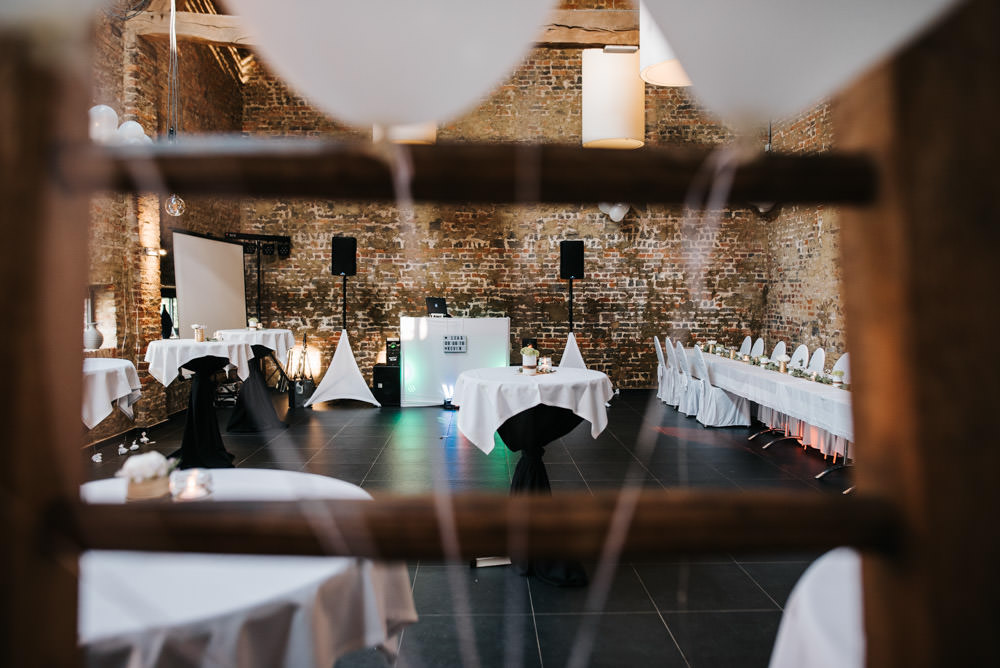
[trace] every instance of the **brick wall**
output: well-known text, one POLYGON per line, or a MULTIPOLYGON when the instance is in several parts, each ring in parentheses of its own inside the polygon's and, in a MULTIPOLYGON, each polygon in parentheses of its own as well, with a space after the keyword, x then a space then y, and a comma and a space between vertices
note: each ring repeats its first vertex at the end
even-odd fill
MULTIPOLYGON (((587 279, 575 283, 577 336, 587 364, 607 372, 621 387, 647 387, 653 385, 656 361, 651 344, 652 335, 736 339, 763 326, 768 263, 766 222, 743 210, 723 211, 718 237, 710 238, 695 224, 683 224, 679 209, 638 205, 618 224, 589 206, 417 206, 412 223, 402 224, 396 206, 292 200, 244 202, 244 230, 293 236, 293 257, 264 259, 264 314, 270 324, 289 327, 321 348, 324 367, 328 364, 340 332, 340 279, 330 275, 330 237, 339 234, 358 237, 359 275, 349 280, 349 330, 359 366, 367 377, 386 336, 397 336, 399 315, 422 315, 425 295, 447 296, 453 315, 511 317, 512 349, 522 336, 537 337, 544 352, 561 353, 567 333, 566 282, 558 279, 558 241, 568 237, 586 241, 587 279), (708 257, 704 293, 699 300, 690 295, 688 263, 699 254, 708 257)), ((580 139, 580 54, 577 50, 536 49, 508 81, 472 112, 440 128, 439 141, 536 141, 578 143, 580 139)), ((255 67, 244 90, 243 131, 248 134, 367 137, 368 130, 349 129, 320 115, 260 66, 255 67)), ((651 144, 714 144, 731 138, 731 132, 703 114, 684 90, 647 88, 647 142, 651 144)), ((255 275, 248 275, 250 309, 255 301, 255 275)))
MULTIPOLYGON (((783 339, 792 351, 798 344, 824 348, 827 356, 827 367, 831 367, 838 357, 846 351, 845 328, 840 292, 840 276, 839 217, 836 208, 828 206, 783 206, 768 227, 769 285, 768 304, 763 335, 769 347, 783 339)), ((829 104, 823 103, 797 116, 774 124, 773 150, 784 152, 818 152, 832 149, 835 140, 829 104)))

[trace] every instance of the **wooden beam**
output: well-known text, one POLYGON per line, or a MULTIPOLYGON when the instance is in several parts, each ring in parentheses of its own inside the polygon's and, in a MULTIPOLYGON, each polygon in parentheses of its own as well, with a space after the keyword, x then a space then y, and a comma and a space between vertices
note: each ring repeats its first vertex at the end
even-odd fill
MULTIPOLYGON (((638 12, 634 10, 576 10, 555 10, 537 45, 543 47, 578 48, 591 48, 609 45, 638 45, 638 12)), ((255 46, 255 40, 238 16, 178 11, 176 17, 176 27, 178 39, 223 46, 250 47, 255 46)), ((125 23, 127 29, 143 37, 166 38, 169 34, 169 12, 146 11, 125 23)))
MULTIPOLYGON (((1 666, 73 666, 77 657, 77 601, 76 554, 58 553, 43 531, 46 510, 60 499, 76 498, 82 476, 80 420, 82 349, 79 332, 86 277, 88 197, 71 196, 53 180, 49 157, 60 143, 86 140, 88 92, 77 68, 65 67, 45 40, 66 38, 53 33, 35 38, 0 31, 0 187, 0 312, 8 326, 0 327, 0 348, 11 353, 4 368, 5 393, 0 409, 4 445, 0 479, 0 657, 1 666)), ((86 57, 78 55, 68 39, 59 44, 86 71, 86 57)))
MULTIPOLYGON (((82 549, 109 549, 283 554, 339 554, 396 559, 445 557, 436 500, 432 495, 378 498, 374 501, 276 502, 135 505, 89 505, 80 503, 54 515, 82 549)), ((623 547, 626 556, 739 551, 825 549, 840 545, 883 551, 894 549, 896 531, 893 509, 879 499, 787 492, 715 492, 671 490, 641 492, 623 547)), ((615 491, 595 493, 570 493, 549 497, 469 493, 450 496, 462 558, 493 554, 597 559, 605 542, 619 496, 615 491)))
MULTIPOLYGON (((86 147, 61 154, 59 164, 63 179, 74 187, 92 190, 149 191, 272 197, 293 196, 332 199, 396 200, 388 162, 370 143, 339 143, 308 139, 292 140, 206 137, 151 147, 108 149, 86 147)), ((610 201, 637 203, 683 203, 694 178, 709 152, 647 147, 636 151, 584 148, 576 146, 505 144, 440 144, 408 147, 413 167, 412 194, 415 200, 440 202, 591 203, 610 201)), ((876 186, 872 165, 862 155, 762 155, 736 171, 730 202, 769 201, 785 203, 862 203, 872 200, 876 186)))
POLYGON ((996 164, 1000 145, 1000 88, 994 84, 1000 79, 1000 5, 992 0, 965 2, 945 21, 885 66, 862 79, 835 105, 836 141, 839 148, 872 150, 884 184, 873 208, 843 210, 841 222, 842 271, 853 379, 858 491, 887 498, 903 512, 903 549, 897 554, 869 555, 863 563, 868 665, 894 667, 1000 665, 1000 647, 993 638, 1000 623, 1000 527, 995 514, 1000 505, 1000 450, 995 441, 995 417, 1000 400, 1000 359, 977 342, 990 341, 1000 327, 997 291, 1000 281, 1000 175, 996 164))

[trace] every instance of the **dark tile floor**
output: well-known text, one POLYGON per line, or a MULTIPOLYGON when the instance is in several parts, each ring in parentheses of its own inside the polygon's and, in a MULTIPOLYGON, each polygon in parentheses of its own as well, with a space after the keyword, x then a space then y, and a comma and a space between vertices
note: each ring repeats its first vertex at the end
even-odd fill
MULTIPOLYGON (((601 615, 588 609, 588 589, 556 589, 503 567, 471 569, 466 565, 423 561, 410 564, 415 602, 421 621, 404 631, 398 667, 478 666, 565 666, 574 650, 589 652, 588 666, 766 666, 783 606, 796 580, 818 554, 747 556, 729 554, 697 559, 670 558, 618 565, 601 615), (461 638, 475 639, 462 647, 461 638)), ((820 455, 785 441, 763 451, 764 438, 748 443, 748 428, 707 429, 656 401, 652 391, 623 391, 609 407, 609 428, 592 440, 587 423, 548 447, 545 458, 554 491, 616 488, 632 483, 655 487, 697 487, 736 490, 772 488, 838 493, 850 485, 848 473, 838 472, 818 482, 812 477, 827 466, 820 455)), ((288 414, 289 428, 276 434, 223 436, 239 467, 263 467, 308 471, 347 480, 372 492, 417 493, 442 485, 452 490, 507 490, 517 457, 500 443, 488 456, 457 434, 457 413, 434 408, 374 408, 351 402, 340 402, 288 414)), ((112 476, 124 459, 115 453, 121 438, 85 450, 91 480, 112 476), (95 450, 103 452, 104 464, 94 464, 88 459, 95 450)), ((156 448, 168 454, 178 447, 183 427, 183 414, 149 431, 156 448)), ((336 668, 386 666, 385 660, 376 651, 364 650, 341 658, 336 668)), ((229 409, 219 409, 223 426, 229 409)))

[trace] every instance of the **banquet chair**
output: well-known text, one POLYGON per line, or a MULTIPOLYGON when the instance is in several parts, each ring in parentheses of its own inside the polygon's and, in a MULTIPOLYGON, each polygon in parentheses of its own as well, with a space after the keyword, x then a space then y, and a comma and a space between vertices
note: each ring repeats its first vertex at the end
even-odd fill
POLYGON ((746 336, 742 343, 738 353, 740 357, 750 354, 752 345, 752 340, 751 336, 746 336))
POLYGON ((703 426, 710 427, 749 426, 750 422, 749 402, 746 398, 734 396, 722 389, 712 385, 709 371, 702 352, 699 348, 694 348, 694 361, 696 372, 701 380, 701 396, 696 418, 703 426))
MULTIPOLYGON (((673 378, 669 374, 668 366, 664 358, 663 350, 657 336, 653 337, 654 346, 658 362, 657 371, 657 392, 656 396, 662 401, 666 401, 666 397, 672 390, 672 382, 673 378), (668 388, 668 382, 671 386, 668 388)), ((667 345, 670 345, 668 338, 667 345)))
POLYGON ((779 341, 775 346, 770 357, 771 361, 776 361, 776 359, 782 355, 786 354, 786 345, 784 341, 779 341))
POLYGON ((844 375, 842 381, 845 384, 850 384, 849 353, 844 353, 834 365, 831 371, 843 371, 844 375))
POLYGON ((809 357, 808 347, 803 344, 797 347, 791 357, 791 360, 788 365, 788 369, 797 368, 801 369, 805 367, 809 357))
POLYGON ((825 364, 825 352, 823 348, 817 348, 813 353, 808 365, 808 371, 814 371, 821 374, 824 370, 825 364))
POLYGON ((698 415, 702 393, 703 379, 694 377, 692 365, 682 344, 678 341, 675 348, 675 356, 679 364, 684 371, 687 380, 683 392, 680 396, 678 407, 679 411, 690 417, 698 415))
POLYGON ((762 337, 758 337, 754 343, 750 352, 750 357, 758 357, 763 355, 765 345, 762 337))
POLYGON ((665 351, 668 364, 667 372, 672 378, 669 395, 663 398, 664 402, 673 407, 678 407, 686 389, 688 378, 684 369, 684 365, 680 363, 675 349, 668 337, 665 347, 665 351))

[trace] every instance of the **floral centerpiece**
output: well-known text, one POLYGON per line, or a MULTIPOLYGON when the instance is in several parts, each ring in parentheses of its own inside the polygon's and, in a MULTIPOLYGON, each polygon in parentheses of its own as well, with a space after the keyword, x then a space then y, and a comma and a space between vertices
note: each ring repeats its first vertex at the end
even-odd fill
POLYGON ((522 372, 532 375, 536 372, 539 355, 539 351, 529 344, 521 349, 522 361, 522 372))
POLYGON ((841 387, 843 383, 844 371, 840 369, 838 369, 831 372, 832 384, 836 387, 841 387))
POLYGON ((168 460, 160 452, 151 451, 129 457, 115 476, 125 478, 128 484, 126 495, 126 501, 139 501, 154 500, 170 496, 169 479, 170 473, 177 464, 178 460, 168 460))
POLYGON ((253 329, 258 329, 260 326, 258 319, 254 317, 248 318, 248 328, 253 329))

